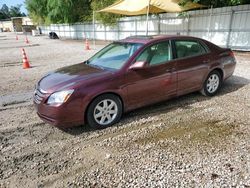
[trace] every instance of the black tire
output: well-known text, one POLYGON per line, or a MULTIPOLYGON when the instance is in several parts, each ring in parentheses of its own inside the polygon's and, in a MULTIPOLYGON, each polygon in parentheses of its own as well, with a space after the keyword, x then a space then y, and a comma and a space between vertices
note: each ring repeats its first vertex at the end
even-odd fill
POLYGON ((118 122, 121 118, 123 110, 122 103, 119 97, 116 96, 112 94, 104 94, 100 96, 99 96, 93 100, 89 106, 87 111, 86 116, 87 121, 90 126, 96 129, 101 129, 106 128, 118 122), (96 108, 96 107, 105 100, 112 101, 117 105, 117 114, 112 121, 104 125, 100 123, 95 119, 94 115, 97 109, 96 108))
POLYGON ((205 81, 203 85, 203 87, 201 91, 199 91, 203 94, 201 95, 208 96, 212 96, 216 95, 220 88, 221 88, 222 82, 222 77, 221 73, 216 70, 215 70, 211 72, 210 72, 205 81), (209 78, 211 78, 211 76, 217 76, 218 78, 218 87, 214 90, 210 91, 212 90, 209 91, 208 86, 209 82, 209 78))

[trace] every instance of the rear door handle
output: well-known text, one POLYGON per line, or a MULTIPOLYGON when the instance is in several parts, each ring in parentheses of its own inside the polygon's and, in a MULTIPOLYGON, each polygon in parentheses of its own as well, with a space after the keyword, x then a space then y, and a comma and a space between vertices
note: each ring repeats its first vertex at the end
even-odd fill
POLYGON ((210 61, 210 59, 206 60, 203 60, 203 63, 209 63, 210 61))

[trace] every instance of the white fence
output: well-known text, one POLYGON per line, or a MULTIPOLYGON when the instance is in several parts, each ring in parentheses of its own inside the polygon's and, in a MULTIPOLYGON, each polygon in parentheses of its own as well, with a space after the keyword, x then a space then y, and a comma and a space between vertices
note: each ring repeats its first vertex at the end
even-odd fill
MULTIPOLYGON (((162 34, 173 34, 188 35, 203 38, 223 47, 229 47, 238 50, 250 50, 250 5, 241 5, 239 6, 227 7, 203 10, 189 11, 186 16, 180 16, 174 13, 167 13, 158 15, 152 15, 149 20, 149 35, 162 34)), ((146 16, 140 16, 138 17, 129 17, 123 18, 118 22, 116 26, 112 27, 105 26, 99 23, 95 23, 94 29, 92 23, 61 24, 53 24, 49 26, 40 26, 43 34, 47 34, 52 31, 56 32, 59 37, 75 39, 82 39, 86 37, 91 39, 94 38, 98 40, 118 40, 133 35, 145 35, 146 25, 146 16)))

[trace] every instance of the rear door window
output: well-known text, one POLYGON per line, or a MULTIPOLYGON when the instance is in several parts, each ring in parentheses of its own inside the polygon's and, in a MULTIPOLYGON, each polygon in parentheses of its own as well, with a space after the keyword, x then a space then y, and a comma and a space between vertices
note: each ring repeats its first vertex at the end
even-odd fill
POLYGON ((181 58, 195 56, 201 55, 206 53, 206 51, 204 47, 197 41, 183 40, 177 40, 176 42, 175 40, 175 44, 176 54, 177 58, 181 58))

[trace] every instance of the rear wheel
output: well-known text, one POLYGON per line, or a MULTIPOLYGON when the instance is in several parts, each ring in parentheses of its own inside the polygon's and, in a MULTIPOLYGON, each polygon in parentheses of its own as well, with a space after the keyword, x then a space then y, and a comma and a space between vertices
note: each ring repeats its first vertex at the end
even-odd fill
POLYGON ((221 86, 222 82, 222 75, 216 70, 215 70, 211 72, 208 76, 204 84, 203 85, 203 89, 202 87, 201 93, 206 96, 213 96, 217 93, 221 86))
POLYGON ((117 96, 110 94, 105 94, 98 97, 92 101, 87 111, 87 120, 89 125, 94 128, 100 129, 108 127, 118 122, 120 119, 122 115, 122 105, 121 100, 117 96))

